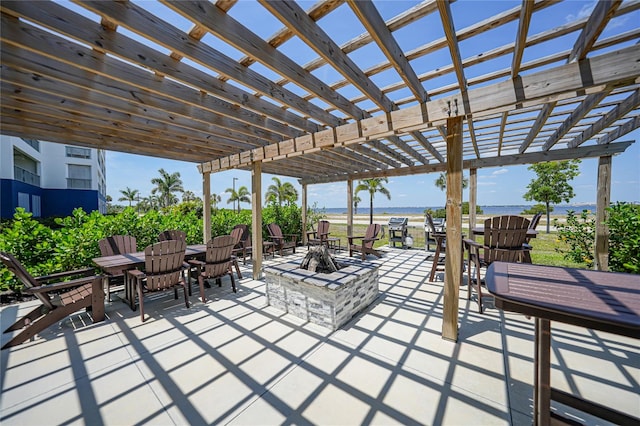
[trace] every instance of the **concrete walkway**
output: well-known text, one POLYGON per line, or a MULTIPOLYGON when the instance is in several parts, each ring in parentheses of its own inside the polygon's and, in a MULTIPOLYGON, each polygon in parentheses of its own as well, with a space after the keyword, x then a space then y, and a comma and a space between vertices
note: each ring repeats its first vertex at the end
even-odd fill
MULTIPOLYGON (((294 424, 351 425, 364 424, 531 425, 533 320, 489 308, 483 315, 476 313, 476 302, 467 303, 465 287, 460 290, 460 334, 458 344, 440 338, 442 315, 442 274, 434 284, 427 281, 430 264, 421 250, 387 249, 380 263, 380 295, 372 305, 336 333, 266 306, 263 282, 246 278, 240 281, 237 294, 231 292, 229 281, 207 290, 207 304, 201 303, 196 285, 189 310, 169 293, 154 296, 144 305, 149 318, 145 323, 121 301, 107 305, 107 321, 93 325, 86 313, 75 314, 28 343, 0 352, 0 422, 4 425, 80 424, 101 425, 165 424, 207 424, 261 425, 294 424)), ((554 324, 552 385, 640 417, 640 350, 636 341, 589 330, 554 324)), ((3 330, 31 306, 32 302, 4 307, 0 312, 3 330)), ((603 424, 592 418, 576 415, 585 424, 603 424)))

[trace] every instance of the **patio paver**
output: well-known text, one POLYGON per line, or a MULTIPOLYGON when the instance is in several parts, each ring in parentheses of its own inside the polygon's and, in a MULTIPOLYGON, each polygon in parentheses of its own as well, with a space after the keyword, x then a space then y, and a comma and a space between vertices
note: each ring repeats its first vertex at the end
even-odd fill
MULTIPOLYGON (((533 320, 489 308, 482 316, 466 301, 466 288, 461 289, 459 342, 455 343, 441 339, 443 281, 427 282, 431 261, 424 261, 424 251, 388 249, 381 260, 371 260, 380 264, 380 297, 366 310, 335 333, 265 305, 264 282, 246 278, 238 282, 238 293, 231 292, 229 280, 223 280, 223 287, 207 289, 207 304, 200 303, 195 285, 190 310, 166 293, 152 298, 144 305, 150 318, 142 325, 138 315, 118 300, 106 306, 106 322, 93 325, 86 313, 77 313, 31 341, 0 353, 0 421, 4 424, 232 424, 236 425, 275 424, 530 424, 533 370, 533 320)), ((558 387, 640 417, 640 350, 636 341, 589 330, 554 324, 552 382, 558 387)), ((2 307, 0 323, 4 326, 31 303, 2 307)), ((603 424, 584 416, 585 424, 603 424)))

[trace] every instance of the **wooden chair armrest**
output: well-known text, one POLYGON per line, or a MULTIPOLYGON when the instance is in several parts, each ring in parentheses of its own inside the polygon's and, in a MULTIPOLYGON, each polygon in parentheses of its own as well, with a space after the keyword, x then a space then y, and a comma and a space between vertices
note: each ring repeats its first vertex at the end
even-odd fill
POLYGON ((81 269, 72 271, 67 271, 51 274, 45 276, 35 277, 34 279, 38 282, 42 284, 47 283, 54 280, 58 280, 69 277, 74 276, 81 276, 85 277, 95 275, 95 268, 85 268, 81 269))
POLYGON ((188 264, 192 266, 202 266, 206 264, 206 262, 194 259, 192 259, 188 261, 188 264))
POLYGON ((104 277, 101 275, 94 275, 90 277, 84 277, 72 280, 43 285, 41 286, 27 288, 21 291, 24 293, 31 294, 45 293, 54 292, 60 290, 77 287, 91 282, 96 279, 101 281, 104 277))
POLYGON ((142 271, 135 269, 131 269, 133 270, 129 270, 125 271, 125 274, 131 275, 134 278, 138 280, 142 279, 146 277, 146 274, 142 271))
POLYGON ((365 242, 370 242, 380 240, 380 238, 362 238, 362 242, 364 243, 365 242))

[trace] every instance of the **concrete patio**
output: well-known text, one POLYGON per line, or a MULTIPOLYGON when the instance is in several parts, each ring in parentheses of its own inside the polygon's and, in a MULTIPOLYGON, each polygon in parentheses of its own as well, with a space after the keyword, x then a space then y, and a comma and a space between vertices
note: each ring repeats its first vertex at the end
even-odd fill
MULTIPOLYGON (((460 289, 460 340, 456 343, 441 339, 443 285, 441 273, 435 283, 427 282, 431 262, 425 262, 424 250, 387 249, 382 260, 370 260, 380 264, 380 294, 373 304, 336 332, 311 324, 266 305, 264 282, 245 278, 238 283, 238 293, 232 293, 228 280, 207 290, 207 304, 201 302, 195 285, 190 310, 168 293, 154 296, 144 307, 148 317, 145 323, 123 303, 115 301, 106 306, 107 321, 94 325, 86 313, 75 314, 30 342, 1 352, 0 422, 4 425, 55 424, 127 425, 136 424, 226 424, 249 425, 300 424, 444 424, 449 425, 532 424, 533 320, 489 307, 482 316, 476 312, 477 304, 466 300, 466 288, 460 289)), ((553 323, 552 383, 556 387, 640 418, 640 349, 636 340, 553 323)), ((0 312, 3 329, 36 302, 4 307, 0 312)), ((584 424, 604 424, 599 420, 569 412, 584 424)), ((250 276, 250 264, 242 271, 250 276)), ((264 265, 282 260, 278 256, 264 265)), ((567 413, 563 407, 555 405, 556 410, 567 413)))

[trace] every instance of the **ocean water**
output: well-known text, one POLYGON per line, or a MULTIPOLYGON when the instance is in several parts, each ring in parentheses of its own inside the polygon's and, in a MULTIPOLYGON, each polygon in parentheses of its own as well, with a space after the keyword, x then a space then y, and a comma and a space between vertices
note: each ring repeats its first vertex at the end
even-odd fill
MULTIPOLYGON (((418 207, 381 207, 379 208, 374 206, 374 214, 386 214, 398 216, 407 215, 422 215, 425 209, 429 208, 435 211, 445 206, 418 207)), ((502 206, 480 206, 483 211, 482 215, 520 215, 525 210, 531 207, 531 205, 506 205, 502 206)), ((579 205, 558 205, 553 207, 552 215, 566 215, 570 209, 577 213, 581 212, 586 209, 591 211, 591 213, 595 213, 596 209, 596 204, 583 204, 579 205)), ((324 208, 324 212, 328 214, 347 214, 347 208, 324 208)), ((358 207, 357 214, 369 214, 369 208, 358 207)))

